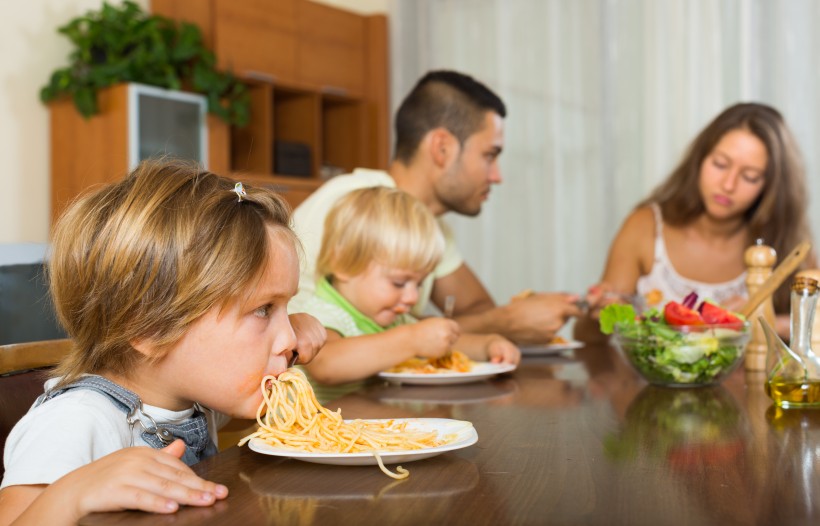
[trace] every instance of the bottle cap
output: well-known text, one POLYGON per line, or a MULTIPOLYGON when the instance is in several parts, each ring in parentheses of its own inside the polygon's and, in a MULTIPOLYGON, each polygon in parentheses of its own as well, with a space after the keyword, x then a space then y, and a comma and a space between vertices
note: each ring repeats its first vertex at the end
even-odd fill
POLYGON ((814 294, 818 288, 818 281, 812 278, 805 276, 799 276, 794 279, 791 288, 792 291, 802 292, 806 292, 810 294, 814 294))

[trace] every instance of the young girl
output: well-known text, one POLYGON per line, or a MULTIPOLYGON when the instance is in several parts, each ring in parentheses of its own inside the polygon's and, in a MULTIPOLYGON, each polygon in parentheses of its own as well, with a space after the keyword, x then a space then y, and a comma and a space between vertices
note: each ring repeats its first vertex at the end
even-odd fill
MULTIPOLYGON (((328 342, 322 353, 306 368, 315 383, 333 385, 363 380, 413 357, 439 358, 452 348, 458 349, 473 359, 517 363, 521 357, 518 348, 503 337, 496 335, 461 334, 457 323, 449 319, 437 317, 416 320, 408 313, 418 299, 420 283, 442 257, 444 241, 433 215, 421 202, 401 190, 385 187, 373 187, 354 191, 337 201, 325 220, 323 239, 317 261, 318 281, 315 294, 306 302, 306 309, 328 329, 328 342)), ((322 398, 329 398, 331 391, 316 386, 322 398)))
POLYGON ((288 208, 278 196, 264 189, 250 189, 182 162, 145 162, 122 180, 81 198, 70 207, 55 227, 49 270, 55 306, 61 322, 73 340, 74 350, 57 368, 56 377, 46 383, 46 392, 10 433, 4 453, 5 474, 0 491, 0 525, 16 520, 34 524, 74 523, 89 512, 132 508, 161 513, 173 512, 181 505, 209 505, 227 496, 227 488, 198 478, 187 466, 216 452, 216 427, 227 417, 253 418, 262 400, 258 382, 265 374, 281 374, 296 349, 301 362, 309 362, 324 341, 324 329, 308 315, 289 318, 286 305, 297 289, 298 265, 288 208))
MULTIPOLYGON (((744 251, 758 239, 773 247, 781 260, 801 242, 811 240, 807 217, 807 197, 804 171, 796 143, 779 112, 768 106, 755 103, 743 103, 729 107, 720 114, 696 137, 682 161, 667 179, 628 216, 611 246, 601 285, 595 292, 611 290, 650 297, 657 304, 680 300, 692 291, 730 307, 738 308, 746 297, 744 251)), ((789 287, 790 279, 773 296, 779 331, 788 335, 789 287)), ((598 324, 579 320, 575 331, 578 336, 598 324)), ((802 268, 815 267, 814 257, 810 256, 802 268)))

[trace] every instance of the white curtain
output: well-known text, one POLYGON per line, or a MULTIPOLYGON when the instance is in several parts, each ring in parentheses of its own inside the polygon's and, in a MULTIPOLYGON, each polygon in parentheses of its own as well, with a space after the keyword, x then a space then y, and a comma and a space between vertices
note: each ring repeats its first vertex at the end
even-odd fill
MULTIPOLYGON (((818 195, 817 169, 820 164, 820 35, 820 2, 809 0, 774 2, 770 0, 389 0, 393 110, 426 70, 448 68, 471 74, 498 92, 507 103, 506 146, 500 160, 504 182, 495 188, 478 218, 448 217, 468 262, 500 303, 524 288, 581 292, 600 278, 610 242, 629 210, 669 173, 694 135, 725 107, 736 102, 756 100, 779 108, 799 140, 807 166, 811 196, 818 195)), ((816 199, 811 199, 812 231, 819 232, 820 214, 816 199)))

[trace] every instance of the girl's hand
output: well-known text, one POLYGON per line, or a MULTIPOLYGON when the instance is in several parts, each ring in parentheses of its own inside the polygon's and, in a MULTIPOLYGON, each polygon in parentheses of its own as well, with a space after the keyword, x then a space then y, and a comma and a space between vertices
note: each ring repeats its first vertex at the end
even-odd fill
POLYGON ((458 325, 454 320, 445 318, 434 317, 424 319, 411 325, 405 326, 412 330, 410 340, 414 346, 416 356, 431 358, 437 358, 443 356, 455 343, 458 339, 460 334, 460 329, 458 325))
POLYGON ((180 460, 186 448, 182 440, 177 440, 159 451, 148 447, 132 447, 119 450, 70 472, 50 485, 32 485, 10 486, 0 491, 0 523, 39 524, 75 524, 84 516, 94 512, 118 511, 131 509, 157 513, 172 513, 178 510, 180 505, 197 506, 210 506, 227 496, 228 490, 225 486, 202 479, 180 460))
POLYGON ((325 328, 317 319, 310 315, 305 313, 297 313, 289 315, 290 322, 296 336, 297 342, 297 346, 296 350, 299 355, 297 363, 304 364, 309 363, 316 355, 325 344, 327 339, 327 333, 325 328))
POLYGON ((133 509, 157 513, 174 513, 180 505, 199 506, 210 506, 227 496, 228 490, 225 486, 202 479, 180 460, 185 450, 184 442, 178 439, 161 450, 144 447, 133 447, 122 449, 69 473, 48 487, 42 494, 41 498, 51 494, 62 494, 61 503, 74 502, 77 519, 90 513, 133 509))
POLYGON ((487 335, 487 341, 485 347, 487 358, 491 363, 500 363, 519 364, 521 357, 521 353, 518 347, 502 336, 493 334, 494 335, 487 335))

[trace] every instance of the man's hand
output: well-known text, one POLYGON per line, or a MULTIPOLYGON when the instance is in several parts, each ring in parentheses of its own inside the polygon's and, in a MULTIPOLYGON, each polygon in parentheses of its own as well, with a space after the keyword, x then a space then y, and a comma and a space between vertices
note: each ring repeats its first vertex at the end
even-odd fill
POLYGON ((502 308, 504 312, 508 328, 503 332, 507 337, 519 344, 544 344, 549 342, 570 317, 580 316, 583 312, 577 305, 578 295, 563 293, 532 293, 513 300, 502 308))

